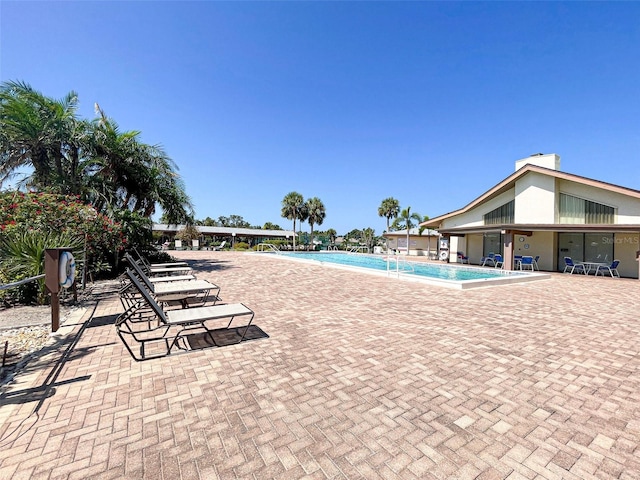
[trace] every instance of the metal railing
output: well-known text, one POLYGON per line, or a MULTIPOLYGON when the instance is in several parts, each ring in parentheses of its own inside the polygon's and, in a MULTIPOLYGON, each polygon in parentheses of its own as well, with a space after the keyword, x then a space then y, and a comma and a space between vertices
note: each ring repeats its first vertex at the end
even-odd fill
POLYGON ((370 251, 368 246, 356 246, 354 247, 350 247, 347 251, 347 253, 369 253, 370 251))
POLYGON ((415 269, 413 263, 409 262, 406 258, 397 255, 387 254, 387 274, 394 273, 398 276, 402 273, 415 273, 415 269), (395 268, 391 267, 393 262, 395 262, 395 268))
POLYGON ((256 247, 256 252, 271 252, 280 253, 280 250, 274 245, 270 243, 259 243, 256 247))
POLYGON ((19 286, 23 284, 28 283, 35 280, 38 280, 45 277, 45 274, 41 274, 36 276, 27 278, 19 281, 8 284, 0 285, 0 291, 5 290, 19 286))

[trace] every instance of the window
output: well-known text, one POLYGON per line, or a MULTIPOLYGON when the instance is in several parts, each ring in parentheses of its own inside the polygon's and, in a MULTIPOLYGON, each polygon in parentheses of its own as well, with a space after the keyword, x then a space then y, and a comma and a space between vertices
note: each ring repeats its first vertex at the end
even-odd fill
POLYGON ((483 236, 483 257, 487 257, 490 253, 495 254, 497 253, 502 254, 503 250, 503 236, 499 233, 484 233, 483 236))
POLYGON ((611 224, 615 223, 615 208, 605 205, 565 194, 560 194, 559 203, 559 216, 558 223, 567 224, 611 224))
POLYGON ((514 224, 514 209, 515 201, 513 200, 484 215, 484 225, 501 224, 514 224))

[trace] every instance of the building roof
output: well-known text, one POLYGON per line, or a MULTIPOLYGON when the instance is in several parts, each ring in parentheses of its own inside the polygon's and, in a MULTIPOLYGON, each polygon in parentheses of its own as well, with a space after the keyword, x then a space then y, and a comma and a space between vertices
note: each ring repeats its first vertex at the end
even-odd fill
MULTIPOLYGON (((443 220, 469 211, 479 205, 513 188, 517 180, 531 172, 539 173, 560 179, 574 182, 610 191, 635 198, 640 199, 640 191, 585 177, 531 164, 527 164, 522 167, 486 192, 462 208, 430 219, 420 224, 421 226, 438 228, 443 220)), ((544 225, 544 230, 549 230, 552 225, 544 225)), ((493 229, 500 229, 499 226, 489 226, 493 229)), ((562 225, 563 229, 568 225, 562 225)), ((486 227, 481 231, 487 231, 486 227)))
MULTIPOLYGON (((257 237, 279 237, 284 238, 291 237, 295 234, 293 231, 285 230, 273 230, 248 228, 230 227, 206 226, 196 226, 199 232, 203 234, 223 236, 232 236, 235 234, 236 236, 257 237)), ((153 231, 158 232, 177 232, 185 228, 185 225, 153 224, 153 231)))
MULTIPOLYGON (((387 237, 396 236, 407 236, 407 229, 402 230, 385 232, 384 231, 383 236, 387 237)), ((424 229, 421 236, 439 236, 438 231, 430 229, 424 229)), ((409 229, 409 236, 420 236, 419 229, 418 227, 409 229)))

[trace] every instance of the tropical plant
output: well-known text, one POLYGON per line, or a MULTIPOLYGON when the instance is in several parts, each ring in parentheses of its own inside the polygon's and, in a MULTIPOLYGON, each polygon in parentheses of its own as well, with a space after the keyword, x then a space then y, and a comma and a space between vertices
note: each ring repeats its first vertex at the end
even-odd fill
POLYGON ((167 223, 171 224, 184 223, 193 223, 193 208, 190 200, 185 191, 183 182, 176 173, 177 167, 160 146, 153 146, 142 143, 138 139, 140 132, 136 131, 121 132, 116 122, 107 116, 101 108, 96 104, 97 119, 92 123, 90 157, 86 162, 87 179, 89 200, 101 211, 105 209, 128 209, 148 217, 155 213, 157 204, 161 207, 167 223))
POLYGON ((190 245, 193 240, 199 239, 200 233, 197 227, 193 225, 185 225, 185 227, 176 233, 176 238, 186 242, 190 245))
POLYGON ((147 145, 139 141, 139 131, 120 132, 116 123, 96 105, 97 119, 92 122, 76 118, 78 95, 72 91, 61 100, 48 98, 24 82, 6 82, 0 85, 0 187, 5 181, 15 178, 25 168, 34 170, 17 183, 18 187, 26 187, 34 191, 79 195, 85 203, 91 203, 98 212, 110 215, 116 210, 125 209, 150 217, 155 211, 157 205, 161 207, 169 223, 188 223, 193 218, 193 208, 182 181, 176 172, 178 168, 160 147, 147 145))
POLYGON ((390 227, 390 220, 396 218, 399 212, 399 202, 395 198, 390 197, 383 200, 378 208, 378 216, 386 218, 386 232, 388 232, 390 227))
POLYGON ((407 255, 409 255, 410 245, 410 229, 415 227, 422 219, 421 215, 417 213, 411 213, 411 207, 407 207, 401 211, 398 217, 393 221, 392 228, 399 230, 406 229, 407 255), (413 221, 417 222, 414 225, 413 221))
POLYGON ((296 220, 300 220, 301 224, 306 217, 305 204, 303 196, 299 192, 292 191, 285 196, 282 202, 281 216, 289 220, 293 220, 293 230, 294 234, 293 239, 293 248, 295 251, 295 246, 296 220))
POLYGON ((329 238, 331 244, 335 244, 337 233, 335 229, 331 228, 325 232, 326 234, 329 238))
MULTIPOLYGON (((13 229, 0 237, 0 261, 2 277, 17 281, 43 274, 45 270, 45 249, 56 248, 63 246, 71 248, 76 257, 80 258, 83 247, 82 238, 69 232, 56 232, 52 231, 44 233, 33 230, 23 230, 13 229)), ((31 303, 35 301, 39 304, 45 304, 47 296, 43 277, 34 282, 29 282, 16 287, 16 294, 22 303, 31 303)))
POLYGON ((71 151, 71 145, 66 140, 74 130, 75 116, 78 99, 76 92, 71 92, 61 100, 53 100, 32 89, 28 84, 20 82, 4 82, 0 88, 0 185, 5 181, 12 178, 22 167, 31 167, 34 173, 22 182, 27 186, 36 186, 40 188, 55 188, 65 179, 70 172, 63 169, 63 153, 71 151))
POLYGON ((279 225, 271 223, 272 222, 267 222, 263 225, 262 229, 269 230, 282 230, 282 229, 279 225))
POLYGON ((369 227, 368 227, 362 230, 362 241, 367 247, 370 251, 372 250, 375 242, 375 230, 369 227))
POLYGON ((244 242, 235 242, 233 247, 235 251, 236 250, 247 250, 251 247, 250 246, 248 243, 244 242))
MULTIPOLYGON (((97 212, 90 206, 82 203, 76 197, 56 194, 40 193, 25 193, 16 191, 0 192, 0 232, 6 235, 17 233, 30 232, 46 237, 56 233, 67 235, 81 240, 85 246, 86 256, 84 254, 77 259, 83 269, 83 278, 87 278, 85 270, 96 272, 106 263, 113 267, 117 265, 117 252, 128 242, 127 234, 135 241, 143 234, 150 235, 150 220, 126 213, 120 220, 132 223, 134 225, 124 225, 97 212), (144 219, 149 228, 144 230, 138 227, 144 225, 144 219), (137 223, 133 222, 136 218, 141 220, 137 223)), ((54 245, 58 247, 68 245, 54 245)))
POLYGON ((314 225, 321 226, 326 216, 326 210, 324 205, 321 200, 317 197, 313 197, 309 199, 305 203, 307 214, 307 220, 310 226, 310 236, 312 248, 315 248, 313 244, 314 238, 314 225))

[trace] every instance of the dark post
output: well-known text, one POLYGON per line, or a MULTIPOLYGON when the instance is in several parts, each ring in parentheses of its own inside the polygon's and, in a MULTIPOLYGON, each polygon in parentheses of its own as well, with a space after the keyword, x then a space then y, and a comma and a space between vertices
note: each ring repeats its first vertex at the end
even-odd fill
POLYGON ((45 286, 47 290, 51 295, 51 326, 52 332, 56 332, 59 328, 60 322, 59 294, 60 290, 59 269, 59 258, 61 253, 65 251, 71 251, 71 248, 55 248, 51 249, 45 249, 45 286))

